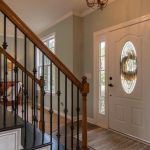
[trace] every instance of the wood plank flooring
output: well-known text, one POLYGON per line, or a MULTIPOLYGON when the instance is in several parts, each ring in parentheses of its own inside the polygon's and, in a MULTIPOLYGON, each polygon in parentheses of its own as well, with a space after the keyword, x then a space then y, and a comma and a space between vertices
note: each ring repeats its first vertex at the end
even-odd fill
MULTIPOLYGON (((104 129, 88 123, 88 145, 90 149, 91 150, 150 150, 150 146, 144 144, 133 140, 117 133, 104 129)), ((53 136, 56 140, 57 142, 57 114, 54 113, 53 116, 53 136)), ((65 130, 64 125, 64 118, 62 117, 60 117, 60 124, 61 128, 60 133, 61 131, 61 143, 64 144, 64 135, 65 130)), ((68 150, 70 150, 71 138, 70 120, 68 120, 67 133, 67 137, 68 145, 67 143, 68 150)), ((49 113, 47 110, 46 110, 45 109, 46 131, 49 135, 50 128, 49 113)), ((73 125, 75 126, 74 135, 74 149, 76 149, 76 123, 73 125)), ((33 121, 32 120, 32 113, 31 104, 29 107, 29 122, 33 121)), ((21 117, 21 108, 19 105, 19 114, 21 117)), ((81 139, 81 129, 80 127, 80 141, 81 139)))
MULTIPOLYGON (((147 145, 133 140, 122 135, 105 129, 102 128, 98 128, 91 131, 88 131, 88 144, 91 150, 150 150, 150 146, 147 145)), ((80 137, 81 139, 81 134, 80 137)))
MULTIPOLYGON (((45 111, 45 130, 49 135, 50 131, 50 115, 48 111, 48 110, 45 109, 44 113, 45 111)), ((58 124, 58 115, 54 113, 53 112, 52 119, 52 130, 53 132, 57 130, 58 124)), ((31 124, 32 122, 32 111, 31 104, 29 104, 28 109, 28 119, 31 124)), ((60 127, 64 126, 65 122, 65 118, 60 116, 60 127)), ((19 111, 18 112, 20 117, 22 118, 22 108, 20 104, 18 107, 19 111)), ((40 115, 40 110, 38 110, 38 123, 39 125, 40 115)), ((10 109, 11 111, 11 108, 10 109)))

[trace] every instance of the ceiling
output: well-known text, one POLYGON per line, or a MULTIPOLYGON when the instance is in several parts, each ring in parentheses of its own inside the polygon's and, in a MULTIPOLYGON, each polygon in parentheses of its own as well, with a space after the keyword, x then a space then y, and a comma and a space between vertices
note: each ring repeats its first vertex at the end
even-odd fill
POLYGON ((66 15, 72 12, 82 15, 88 9, 86 5, 86 0, 4 0, 9 6, 9 7, 13 9, 20 18, 36 33, 38 34, 39 33, 51 26, 58 20, 65 16, 66 15))

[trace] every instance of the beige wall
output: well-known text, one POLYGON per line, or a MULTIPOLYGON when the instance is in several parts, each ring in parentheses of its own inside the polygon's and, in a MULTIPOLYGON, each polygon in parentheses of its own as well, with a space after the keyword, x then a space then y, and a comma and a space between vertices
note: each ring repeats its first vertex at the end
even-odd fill
MULTIPOLYGON (((72 72, 80 79, 81 79, 82 63, 81 64, 82 40, 82 35, 84 34, 81 34, 82 30, 82 19, 79 17, 74 16, 70 16, 61 22, 48 29, 42 33, 40 35, 41 39, 53 33, 55 33, 56 43, 56 55, 72 72)), ((63 113, 65 102, 65 86, 64 81, 65 77, 62 73, 61 76, 61 101, 61 110, 63 113)), ((71 103, 71 83, 68 79, 68 105, 69 113, 70 115, 71 103)), ((53 105, 53 109, 56 110, 57 110, 57 96, 55 95, 53 95, 53 100, 54 98, 53 105)), ((49 107, 50 99, 50 95, 48 94, 45 95, 46 99, 45 104, 48 108, 49 107)), ((76 88, 74 88, 74 113, 75 115, 76 109, 76 88)), ((57 68, 56 70, 56 93, 57 91, 57 68)))
POLYGON ((82 74, 82 60, 83 44, 83 19, 81 17, 73 16, 73 24, 74 22, 73 31, 73 49, 74 47, 73 56, 73 73, 77 76, 79 80, 81 80, 82 74))
POLYGON ((70 17, 69 17, 61 22, 50 28, 40 34, 40 37, 43 38, 46 36, 51 35, 49 34, 55 33, 56 37, 55 35, 56 41, 56 54, 59 59, 72 71, 73 71, 73 16, 72 16, 70 17))

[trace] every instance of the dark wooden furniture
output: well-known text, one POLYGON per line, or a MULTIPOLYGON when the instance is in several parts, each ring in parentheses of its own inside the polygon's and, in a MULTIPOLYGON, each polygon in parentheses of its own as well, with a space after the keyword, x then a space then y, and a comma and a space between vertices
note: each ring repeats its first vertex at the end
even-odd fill
MULTIPOLYGON (((17 97, 18 95, 18 100, 17 104, 20 105, 21 103, 21 97, 22 99, 21 93, 21 89, 20 87, 17 97)), ((3 100, 4 88, 4 82, 1 82, 2 86, 2 90, 1 88, 2 92, 2 94, 0 103, 3 104, 3 100)), ((15 82, 9 81, 7 83, 7 90, 10 86, 11 87, 15 86, 15 82)), ((7 100, 7 106, 12 106, 13 104, 13 100, 14 99, 10 100, 11 99, 7 100)), ((14 92, 14 94, 15 94, 15 93, 14 92)))

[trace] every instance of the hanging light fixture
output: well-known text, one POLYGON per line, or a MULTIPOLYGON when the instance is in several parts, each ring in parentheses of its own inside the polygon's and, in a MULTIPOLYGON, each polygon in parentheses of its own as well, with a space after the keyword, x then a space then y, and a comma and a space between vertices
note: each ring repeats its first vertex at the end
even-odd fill
POLYGON ((108 0, 86 0, 87 4, 88 7, 93 8, 96 6, 98 6, 96 7, 101 9, 101 10, 107 6, 108 2, 108 0))

